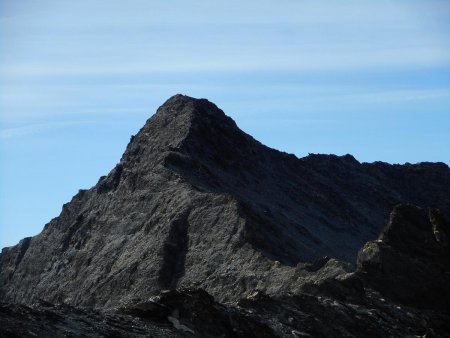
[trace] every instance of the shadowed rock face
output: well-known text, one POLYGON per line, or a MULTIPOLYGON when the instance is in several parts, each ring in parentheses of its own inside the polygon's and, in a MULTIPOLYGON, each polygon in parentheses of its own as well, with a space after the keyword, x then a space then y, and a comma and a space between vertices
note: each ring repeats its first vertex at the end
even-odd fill
POLYGON ((356 278, 350 281, 342 276, 351 272, 350 265, 336 259, 353 263, 359 250, 364 243, 377 237, 393 206, 403 202, 441 209, 445 215, 450 215, 450 169, 442 163, 427 163, 400 165, 358 163, 352 156, 312 155, 299 159, 294 156, 268 148, 240 130, 231 118, 209 101, 177 95, 168 100, 132 139, 118 165, 89 190, 81 190, 64 206, 60 215, 49 222, 38 236, 22 240, 16 247, 3 249, 0 259, 0 297, 7 302, 29 303, 34 299, 43 299, 50 302, 106 309, 145 301, 163 289, 193 287, 205 289, 220 301, 235 301, 258 290, 272 296, 284 292, 313 292, 321 288, 316 279, 327 281, 339 278, 355 288, 363 282, 356 278), (334 257, 312 264, 308 263, 324 256, 334 257))
POLYGON ((366 243, 358 254, 357 270, 372 288, 376 289, 389 298, 409 305, 446 311, 450 311, 450 224, 437 209, 423 209, 410 205, 399 205, 393 210, 388 224, 381 233, 378 240, 366 243))

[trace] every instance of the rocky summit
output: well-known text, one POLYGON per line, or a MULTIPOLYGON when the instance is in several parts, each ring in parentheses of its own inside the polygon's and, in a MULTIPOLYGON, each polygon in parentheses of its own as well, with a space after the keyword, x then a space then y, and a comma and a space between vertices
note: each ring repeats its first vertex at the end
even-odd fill
POLYGON ((353 156, 313 155, 301 158, 266 147, 238 128, 233 120, 208 100, 176 95, 163 104, 130 141, 119 163, 90 190, 81 190, 63 207, 60 215, 49 222, 38 236, 23 239, 17 246, 3 249, 0 258, 0 337, 59 336, 128 337, 149 336, 160 337, 366 337, 370 336, 441 337, 450 336, 450 171, 444 162, 393 165, 381 162, 360 163, 353 156))

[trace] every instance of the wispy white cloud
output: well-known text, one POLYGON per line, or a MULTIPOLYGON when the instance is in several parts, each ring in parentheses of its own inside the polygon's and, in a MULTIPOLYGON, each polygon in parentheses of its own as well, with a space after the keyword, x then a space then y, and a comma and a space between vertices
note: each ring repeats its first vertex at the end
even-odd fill
POLYGON ((300 72, 337 73, 344 80, 347 72, 392 72, 391 83, 395 84, 396 72, 407 70, 448 68, 450 64, 450 24, 445 14, 450 5, 447 1, 431 0, 426 2, 414 0, 390 2, 384 1, 350 1, 342 2, 284 1, 282 5, 271 0, 240 2, 236 0, 225 2, 200 0, 194 2, 133 0, 125 7, 122 2, 98 0, 86 2, 54 2, 43 0, 39 6, 14 4, 5 17, 0 17, 0 32, 5 47, 0 52, 0 108, 3 121, 16 121, 29 116, 90 116, 119 109, 125 113, 151 111, 149 95, 159 98, 179 92, 213 98, 239 96, 244 93, 254 105, 253 97, 265 93, 269 100, 289 100, 294 103, 300 97, 302 104, 354 103, 352 104, 411 102, 430 100, 447 100, 448 91, 441 88, 387 88, 349 88, 339 85, 334 89, 327 86, 326 79, 315 89, 304 88, 300 72), (269 89, 260 82, 246 83, 247 72, 279 72, 277 86, 269 89), (222 85, 219 77, 210 76, 209 82, 198 82, 198 74, 235 73, 233 81, 222 85), (282 78, 289 72, 299 72, 298 81, 287 92, 282 78))
POLYGON ((125 7, 122 2, 94 0, 81 6, 79 2, 50 2, 45 0, 38 7, 15 5, 16 17, 0 19, 0 28, 4 47, 0 53, 0 80, 7 81, 17 77, 100 76, 113 76, 147 74, 154 72, 278 70, 348 70, 442 66, 450 64, 450 25, 447 15, 450 5, 447 1, 431 0, 426 2, 413 0, 392 2, 368 1, 363 2, 352 1, 340 2, 284 1, 282 6, 274 1, 225 2, 213 1, 149 1, 135 0, 125 7))
POLYGON ((268 47, 256 48, 252 51, 224 54, 219 51, 206 51, 205 55, 198 57, 194 50, 184 50, 182 58, 166 57, 162 54, 155 53, 147 62, 127 62, 113 63, 94 60, 85 64, 64 63, 60 61, 51 62, 45 61, 38 63, 33 62, 11 63, 0 67, 0 71, 4 80, 27 77, 66 77, 147 75, 164 72, 203 71, 256 71, 260 70, 287 71, 329 71, 399 69, 406 69, 414 67, 442 67, 450 64, 450 46, 406 46, 395 48, 364 49, 354 50, 345 48, 327 49, 322 46, 305 46, 299 45, 294 47, 281 46, 275 51, 270 51, 268 47))
POLYGON ((42 132, 51 129, 63 128, 72 126, 81 125, 93 124, 96 122, 90 121, 66 121, 62 122, 52 122, 33 124, 25 125, 18 127, 0 129, 0 139, 4 140, 9 139, 18 138, 42 132))
POLYGON ((19 1, 9 1, 9 5, 4 3, 1 17, 5 18, 20 15, 24 16, 27 24, 32 25, 39 21, 39 17, 46 17, 49 24, 67 27, 73 25, 82 24, 90 24, 95 26, 110 25, 138 25, 150 23, 159 24, 186 24, 193 23, 210 24, 265 23, 316 23, 320 24, 354 22, 382 22, 394 21, 399 22, 408 21, 411 17, 423 15, 444 15, 450 7, 448 1, 436 0, 423 1, 419 0, 375 1, 359 1, 353 0, 342 2, 331 1, 291 0, 286 0, 281 3, 276 0, 250 0, 246 1, 234 0, 223 1, 207 0, 186 1, 182 0, 155 0, 151 1, 143 0, 130 0, 125 7, 122 1, 117 0, 96 0, 64 1, 42 0, 38 3, 28 0, 19 1), (66 12, 65 16, 57 15, 66 12))

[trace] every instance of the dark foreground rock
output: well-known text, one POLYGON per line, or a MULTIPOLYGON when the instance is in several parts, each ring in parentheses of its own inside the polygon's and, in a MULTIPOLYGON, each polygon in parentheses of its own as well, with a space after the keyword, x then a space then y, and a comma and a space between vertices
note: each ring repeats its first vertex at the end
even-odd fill
POLYGON ((0 305, 0 337, 244 337, 411 337, 446 337, 450 331, 450 317, 442 313, 417 309, 390 303, 378 293, 369 290, 361 303, 345 302, 326 297, 303 294, 272 297, 260 293, 256 293, 234 304, 218 304, 209 294, 201 290, 167 291, 148 302, 106 312, 98 312, 86 309, 82 310, 65 305, 58 306, 42 303, 31 306, 4 304, 0 305))

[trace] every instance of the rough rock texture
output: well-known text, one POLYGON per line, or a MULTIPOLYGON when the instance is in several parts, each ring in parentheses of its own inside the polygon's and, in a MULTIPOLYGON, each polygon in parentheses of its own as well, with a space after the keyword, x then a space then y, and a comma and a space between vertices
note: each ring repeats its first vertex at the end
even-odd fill
POLYGON ((450 168, 441 162, 399 165, 358 163, 352 156, 311 155, 301 159, 266 147, 241 131, 229 117, 209 101, 176 95, 166 102, 130 142, 118 165, 91 189, 79 191, 56 218, 50 221, 39 236, 24 239, 16 246, 3 249, 0 258, 0 314, 0 336, 169 336, 283 337, 302 336, 445 336, 449 331, 450 226, 446 219, 450 214, 450 168))
POLYGON ((391 299, 414 306, 428 308, 450 312, 450 225, 439 211, 434 209, 423 209, 410 205, 400 205, 395 208, 391 215, 389 223, 381 234, 378 240, 366 243, 359 253, 357 271, 363 275, 369 285, 391 299))
MULTIPOLYGON (((440 208, 444 214, 450 214, 450 168, 443 163, 422 163, 415 165, 361 164, 351 156, 313 155, 300 159, 264 146, 240 130, 231 118, 209 101, 177 95, 168 100, 132 139, 118 165, 89 190, 81 190, 64 206, 60 215, 47 224, 40 235, 22 240, 16 247, 3 249, 0 259, 0 298, 10 302, 29 302, 35 298, 57 303, 100 308, 117 306, 146 299, 160 290, 181 287, 202 287, 221 301, 236 300, 258 289, 271 295, 287 288, 299 289, 298 280, 308 280, 310 273, 301 262, 312 261, 327 256, 354 263, 358 249, 367 241, 376 238, 392 207, 399 202, 408 202, 423 206, 440 208)), ((328 264, 337 264, 341 270, 348 270, 346 264, 333 261, 328 264)), ((325 267, 324 273, 336 274, 336 268, 325 267)))
POLYGON ((164 292, 150 301, 119 309, 113 312, 99 312, 87 309, 82 310, 65 305, 54 306, 48 303, 42 303, 34 304, 30 307, 21 305, 0 305, 0 337, 27 337, 31 336, 48 337, 78 337, 82 336, 99 337, 190 337, 194 335, 198 337, 273 337, 276 333, 256 316, 236 307, 229 307, 216 303, 212 297, 203 290, 186 290, 182 292, 176 291, 164 292))
POLYGON ((0 337, 10 338, 37 337, 216 337, 240 337, 244 338, 279 337, 446 337, 450 331, 450 316, 430 311, 392 304, 375 292, 369 291, 359 304, 325 297, 305 294, 270 297, 261 293, 256 293, 233 304, 218 304, 204 290, 187 290, 165 292, 149 301, 108 312, 98 312, 91 309, 79 309, 66 305, 53 305, 46 303, 34 304, 30 306, 0 304, 0 337))

